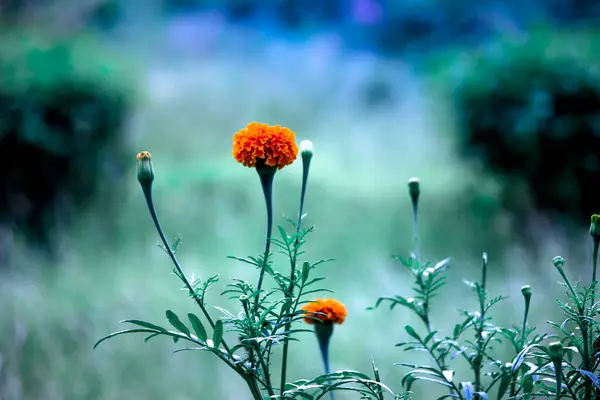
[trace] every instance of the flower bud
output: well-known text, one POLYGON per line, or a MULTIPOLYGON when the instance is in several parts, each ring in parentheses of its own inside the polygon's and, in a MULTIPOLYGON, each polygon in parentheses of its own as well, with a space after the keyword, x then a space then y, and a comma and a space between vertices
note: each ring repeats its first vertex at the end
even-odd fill
POLYGON ((563 257, 559 256, 555 257, 554 256, 553 262, 556 268, 561 269, 564 265, 564 261, 563 257))
POLYGON ((531 287, 530 285, 526 285, 521 288, 521 290, 522 294, 526 300, 528 300, 530 299, 532 294, 531 287))
POLYGON ((564 350, 562 345, 561 342, 557 341, 549 344, 548 348, 551 359, 554 363, 558 363, 562 362, 562 359, 564 354, 564 350))
POLYGON ((309 140, 304 140, 300 142, 300 152, 302 157, 310 157, 312 156, 314 151, 313 148, 313 143, 309 140))
POLYGON ((146 151, 142 151, 137 156, 137 174, 138 180, 141 184, 145 184, 152 183, 154 176, 154 170, 151 159, 151 154, 146 151))
POLYGON ((414 204, 417 202, 420 194, 420 182, 418 178, 414 177, 410 179, 409 178, 408 184, 409 190, 409 194, 414 204))
POLYGON ((594 240, 600 240, 600 215, 596 214, 591 215, 590 234, 592 236, 594 240))

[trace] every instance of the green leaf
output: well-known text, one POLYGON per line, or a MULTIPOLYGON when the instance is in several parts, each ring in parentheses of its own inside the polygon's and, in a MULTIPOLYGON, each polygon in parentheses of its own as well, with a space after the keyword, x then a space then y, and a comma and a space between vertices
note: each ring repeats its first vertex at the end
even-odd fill
POLYGON ((434 336, 437 332, 438 331, 432 331, 427 335, 423 341, 424 344, 427 344, 434 336))
POLYGON ((278 229, 281 237, 286 245, 289 245, 291 241, 291 239, 288 235, 284 228, 282 226, 278 226, 278 229))
POLYGON ((167 330, 166 329, 148 322, 140 320, 124 320, 119 322, 124 323, 131 323, 140 326, 144 328, 152 329, 163 332, 167 332, 167 330))
POLYGON ((420 337, 416 332, 413 327, 409 325, 405 325, 405 327, 404 327, 407 333, 412 337, 416 339, 421 342, 422 341, 420 337))
POLYGON ((499 384, 498 391, 497 400, 501 400, 508 389, 509 386, 511 381, 511 375, 508 370, 504 370, 503 375, 501 379, 499 384))
POLYGON ((194 314, 190 313, 188 313, 188 317, 195 333, 199 340, 204 342, 206 343, 208 337, 205 329, 198 317, 194 314))
POLYGON ((112 333, 104 337, 96 342, 93 348, 94 350, 101 343, 106 340, 120 335, 131 333, 159 333, 155 330, 151 329, 128 329, 130 330, 125 330, 112 333))
POLYGON ((184 325, 176 314, 170 310, 166 310, 166 316, 171 325, 181 332, 188 336, 190 336, 191 333, 189 329, 184 325))
POLYGON ((308 262, 304 262, 302 268, 301 278, 303 284, 308 280, 310 271, 310 265, 308 262))
POLYGON ((213 339, 214 347, 217 348, 219 347, 222 341, 223 335, 223 324, 222 320, 217 320, 215 324, 214 330, 213 333, 213 339))

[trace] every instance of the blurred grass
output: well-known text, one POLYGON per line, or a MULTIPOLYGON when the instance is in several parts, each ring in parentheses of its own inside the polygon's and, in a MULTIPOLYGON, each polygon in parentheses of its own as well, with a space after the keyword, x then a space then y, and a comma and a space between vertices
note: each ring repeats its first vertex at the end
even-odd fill
MULTIPOLYGON (((372 356, 377 361, 384 381, 398 391, 402 372, 393 362, 416 362, 392 347, 404 337, 403 324, 421 325, 405 310, 364 311, 382 294, 409 294, 408 275, 388 258, 392 253, 407 254, 411 243, 411 215, 405 181, 416 175, 422 179, 421 235, 425 258, 439 259, 450 255, 454 260, 445 296, 434 303, 435 327, 450 328, 457 309, 473 306, 460 280, 476 272, 482 250, 490 251, 491 293, 512 296, 499 310, 500 320, 521 323, 520 286, 529 282, 533 288, 532 322, 540 323, 556 315, 550 299, 560 291, 550 261, 564 243, 549 232, 543 271, 510 236, 485 219, 472 217, 472 197, 482 198, 481 206, 493 217, 500 213, 493 203, 495 183, 468 168, 453 154, 455 135, 450 108, 432 92, 424 92, 418 76, 392 60, 366 59, 358 54, 329 59, 314 72, 308 64, 310 49, 298 48, 285 57, 243 59, 224 54, 165 66, 149 58, 139 76, 147 80, 146 92, 132 118, 130 128, 132 147, 152 152, 156 170, 155 190, 158 212, 168 236, 183 235, 179 256, 186 272, 205 277, 219 273, 223 286, 232 276, 255 280, 255 272, 225 257, 229 255, 255 255, 261 252, 264 226, 264 205, 256 172, 236 164, 231 157, 231 135, 251 120, 287 125, 296 131, 299 139, 310 139, 316 144, 307 197, 307 222, 317 226, 307 245, 307 259, 337 258, 320 269, 337 298, 348 306, 349 318, 336 330, 331 350, 332 368, 369 371, 372 356), (376 65, 386 65, 393 91, 403 94, 402 100, 385 109, 372 111, 359 107, 360 88, 376 65)), ((130 317, 162 322, 166 308, 185 313, 193 308, 170 271, 169 261, 160 248, 135 177, 135 155, 131 154, 130 187, 118 204, 95 204, 74 231, 60 234, 62 262, 54 266, 16 241, 12 268, 0 275, 0 397, 4 399, 247 399, 244 383, 207 354, 188 353, 172 355, 173 342, 156 340, 143 345, 142 337, 114 339, 91 351, 95 340, 122 327, 116 322, 130 317), (119 230, 114 245, 106 246, 98 227, 108 208, 117 210, 119 230)), ((285 224, 280 213, 295 216, 300 182, 300 163, 278 172, 275 183, 276 224, 285 224)), ((316 342, 310 334, 291 347, 291 379, 307 378, 322 372, 316 342)), ((218 298, 219 290, 213 290, 210 303, 238 307, 218 298)))

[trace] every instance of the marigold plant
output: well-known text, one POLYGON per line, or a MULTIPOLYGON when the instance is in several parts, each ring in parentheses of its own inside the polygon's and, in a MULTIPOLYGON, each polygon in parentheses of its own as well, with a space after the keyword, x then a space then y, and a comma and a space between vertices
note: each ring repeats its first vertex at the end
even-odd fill
POLYGON ((279 226, 278 237, 272 237, 273 211, 272 187, 276 171, 293 162, 299 155, 294 132, 287 128, 254 122, 233 136, 233 157, 247 167, 255 167, 260 179, 266 206, 266 227, 264 252, 256 257, 230 257, 258 269, 257 283, 236 279, 225 286, 224 294, 238 303, 238 309, 231 311, 216 307, 221 316, 216 318, 206 301, 210 288, 218 282, 218 276, 201 279, 186 275, 176 255, 180 241, 169 242, 161 226, 154 204, 152 186, 155 180, 153 161, 149 152, 140 152, 137 157, 138 178, 152 219, 161 241, 161 246, 173 263, 174 272, 201 313, 188 312, 187 321, 169 309, 165 312, 166 319, 173 329, 168 329, 158 324, 135 319, 123 321, 136 327, 113 333, 99 340, 96 345, 111 337, 132 333, 144 333, 147 341, 155 337, 170 337, 175 343, 184 342, 190 346, 178 350, 210 352, 240 376, 253 400, 274 399, 319 399, 328 394, 333 400, 333 393, 338 390, 353 391, 365 399, 383 399, 384 395, 400 398, 379 380, 378 371, 373 362, 373 378, 361 372, 344 370, 331 373, 329 369, 328 348, 334 323, 343 323, 347 311, 341 303, 328 299, 317 302, 321 307, 317 310, 306 296, 325 290, 316 285, 325 278, 313 278, 314 269, 327 260, 311 262, 304 259, 303 246, 313 227, 303 228, 305 197, 311 160, 315 151, 310 141, 302 141, 302 175, 298 216, 296 220, 289 219, 294 231, 289 233, 279 226), (316 309, 315 330, 325 365, 325 374, 309 379, 288 380, 288 357, 291 340, 307 330, 293 326, 308 317, 305 309, 316 309), (275 257, 271 250, 271 244, 284 254, 287 267, 283 270, 276 268, 275 257), (282 353, 277 383, 273 372, 276 366, 272 356, 278 348, 282 353))
POLYGON ((487 253, 482 254, 480 276, 465 282, 475 301, 474 309, 458 311, 456 323, 449 327, 439 326, 432 319, 432 309, 437 306, 435 299, 445 285, 450 258, 435 262, 424 261, 419 244, 418 223, 421 182, 412 177, 407 184, 412 207, 413 249, 407 258, 396 257, 413 277, 413 296, 393 295, 380 297, 373 308, 385 304, 404 307, 412 312, 421 326, 405 325, 403 333, 408 336, 395 345, 403 351, 425 353, 431 360, 425 364, 417 363, 414 358, 396 365, 409 369, 398 382, 405 392, 397 395, 381 381, 378 368, 372 360, 372 374, 344 370, 331 372, 329 351, 335 327, 345 323, 348 312, 344 304, 333 298, 308 299, 327 289, 319 287, 325 277, 314 277, 316 267, 328 260, 307 261, 303 247, 313 227, 303 228, 305 201, 309 172, 314 150, 312 142, 302 141, 301 148, 302 174, 297 218, 290 219, 291 233, 281 226, 273 237, 273 183, 277 170, 295 160, 298 153, 294 133, 286 128, 252 122, 234 136, 233 153, 235 159, 248 167, 254 167, 259 177, 266 205, 266 223, 264 249, 258 256, 230 257, 258 270, 256 282, 236 279, 225 285, 224 293, 238 306, 232 310, 216 307, 219 317, 207 301, 209 290, 219 281, 217 276, 200 278, 186 275, 176 255, 180 241, 169 242, 162 228, 153 202, 152 187, 156 177, 152 158, 147 151, 137 156, 138 178, 151 216, 165 252, 173 263, 174 272, 201 313, 188 312, 185 319, 168 309, 165 314, 170 330, 160 324, 135 319, 122 321, 135 326, 100 339, 96 345, 111 337, 132 333, 143 333, 146 341, 156 337, 169 337, 175 342, 189 345, 176 351, 201 351, 217 357, 242 379, 252 399, 299 399, 318 400, 327 395, 333 400, 334 391, 351 392, 361 399, 378 400, 414 397, 416 386, 435 384, 439 390, 426 388, 424 400, 442 399, 479 400, 533 400, 542 398, 588 400, 600 397, 600 340, 596 319, 600 313, 600 303, 596 294, 597 259, 600 248, 600 216, 594 215, 591 220, 592 260, 591 285, 585 286, 570 281, 562 257, 554 258, 554 267, 564 282, 569 302, 558 302, 567 318, 560 324, 549 323, 559 334, 540 333, 528 320, 533 293, 532 286, 524 285, 521 289, 523 312, 511 326, 501 326, 495 320, 496 305, 507 297, 489 294, 487 253), (302 321, 314 329, 325 372, 315 378, 289 380, 288 365, 291 343, 310 331, 302 321), (272 247, 283 253, 284 268, 272 247), (281 348, 281 358, 272 356, 281 348), (468 369, 456 367, 457 360, 468 369))

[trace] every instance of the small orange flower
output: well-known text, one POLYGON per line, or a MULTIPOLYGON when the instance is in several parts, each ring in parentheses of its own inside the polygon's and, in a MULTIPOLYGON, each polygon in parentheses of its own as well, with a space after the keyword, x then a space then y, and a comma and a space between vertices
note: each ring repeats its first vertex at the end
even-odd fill
MULTIPOLYGON (((302 307, 303 310, 309 313, 322 313, 327 315, 315 314, 310 315, 313 318, 317 318, 324 322, 329 322, 339 324, 343 323, 347 315, 347 311, 345 305, 338 301, 333 299, 318 299, 313 302, 309 303, 302 307)), ((313 324, 317 322, 313 319, 305 317, 304 319, 306 323, 313 324)))
POLYGON ((265 165, 280 169, 290 164, 297 158, 298 150, 295 139, 295 133, 291 130, 285 127, 279 125, 273 126, 256 122, 252 122, 243 129, 236 133, 233 138, 233 155, 236 160, 247 167, 255 167, 258 160, 264 160, 265 165))

